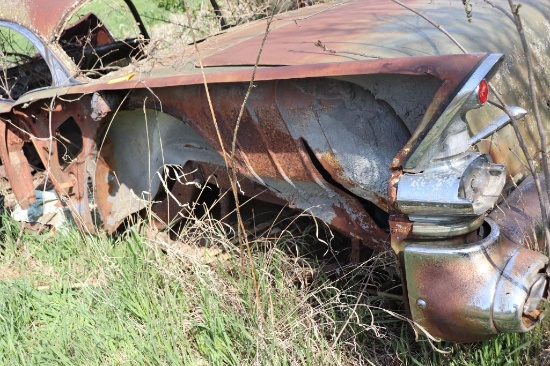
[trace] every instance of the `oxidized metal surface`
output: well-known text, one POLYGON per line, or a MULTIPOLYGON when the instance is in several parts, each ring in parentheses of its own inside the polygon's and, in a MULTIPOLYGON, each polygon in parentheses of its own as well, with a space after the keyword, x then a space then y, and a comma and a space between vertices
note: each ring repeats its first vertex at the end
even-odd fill
POLYGON ((541 320, 543 309, 541 303, 547 296, 547 274, 548 258, 541 253, 521 248, 510 260, 504 269, 496 289, 493 307, 493 318, 497 332, 525 332, 533 328, 541 320))
POLYGON ((13 191, 21 207, 25 209, 31 204, 36 201, 33 182, 29 165, 27 159, 23 153, 22 149, 24 140, 20 130, 9 124, 5 120, 0 123, 0 157, 4 166, 11 183, 13 191))
POLYGON ((204 162, 223 165, 223 160, 210 145, 191 128, 173 117, 157 111, 142 109, 138 111, 123 111, 118 113, 108 127, 108 131, 102 144, 98 146, 98 157, 94 180, 96 193, 96 200, 104 228, 111 232, 129 215, 149 206, 159 189, 164 166, 175 165, 183 166, 189 161, 204 162))
POLYGON ((87 2, 84 0, 47 0, 43 1, 25 0, 18 1, 14 0, 5 0, 0 8, 0 19, 14 22, 24 26, 29 29, 34 31, 44 39, 50 38, 60 22, 70 10, 80 3, 87 2))
MULTIPOLYGON (((348 60, 360 60, 376 57, 381 59, 406 56, 455 54, 463 52, 440 31, 419 16, 390 1, 374 0, 327 5, 277 17, 262 53, 261 63, 268 65, 285 65, 306 62, 330 62, 348 60), (319 40, 332 53, 315 46, 319 40)), ((498 10, 480 0, 471 2, 473 9, 473 17, 471 22, 465 17, 463 6, 460 2, 439 3, 417 0, 407 1, 407 5, 424 14, 446 30, 470 52, 498 52, 506 55, 504 66, 493 82, 500 91, 506 95, 508 104, 530 107, 527 90, 525 65, 519 38, 510 20, 498 10), (499 29, 499 32, 487 32, 486 29, 499 29)), ((206 58, 205 64, 210 66, 253 65, 265 26, 258 24, 244 27, 223 37, 200 44, 202 55, 212 55, 206 58)), ((549 68, 550 41, 547 36, 549 24, 550 2, 522 1, 520 14, 523 18, 527 37, 531 44, 536 44, 533 56, 536 64, 544 75, 549 68)), ((507 130, 500 133, 482 146, 484 151, 498 149, 512 176, 522 169, 521 163, 515 156, 522 156, 511 130, 507 130), (512 148, 514 153, 508 153, 507 148, 512 148)), ((494 119, 499 112, 496 108, 479 111, 471 121, 474 130, 480 129, 485 121, 494 119)), ((534 135, 534 120, 530 116, 521 128, 527 138, 534 135)), ((540 84, 539 92, 548 100, 549 78, 544 77, 537 80, 540 84)), ((543 110, 545 120, 549 118, 548 111, 543 110)))
MULTIPOLYGON (((438 4, 415 0, 406 2, 444 27, 472 53, 464 54, 444 34, 416 14, 388 0, 354 1, 316 6, 276 17, 267 38, 235 141, 235 167, 240 194, 308 212, 352 239, 352 260, 359 260, 361 244, 380 251, 391 246, 402 259, 413 319, 436 336, 457 340, 479 339, 501 331, 527 331, 539 318, 538 300, 545 295, 547 257, 523 248, 532 232, 540 234, 539 226, 529 224, 538 217, 532 186, 522 185, 491 214, 503 228, 502 233, 491 221, 478 232, 486 211, 492 207, 504 185, 504 164, 512 176, 521 171, 517 150, 507 151, 517 144, 498 108, 478 106, 476 86, 500 67, 493 81, 506 94, 507 102, 529 110, 521 48, 513 27, 501 13, 480 1, 474 1, 474 20, 469 24, 460 3, 438 4)), ((206 184, 216 184, 221 193, 231 188, 226 166, 239 114, 265 31, 265 20, 246 25, 198 44, 205 68, 201 71, 194 45, 138 62, 94 80, 85 79, 56 42, 62 32, 79 37, 102 20, 91 17, 67 30, 66 23, 85 0, 22 1, 15 4, 10 0, 0 10, 0 22, 29 38, 52 70, 54 87, 29 92, 16 101, 1 104, 0 155, 15 194, 23 208, 34 200, 31 168, 23 148, 32 143, 60 197, 72 211, 80 228, 95 231, 88 200, 90 179, 104 229, 111 233, 128 217, 150 207, 160 225, 175 222, 206 184), (208 81, 209 99, 202 82, 208 81), (215 124, 210 109, 210 101, 215 112, 215 124)), ((534 57, 539 70, 549 70, 548 3, 530 0, 520 10, 529 17, 526 31, 531 43, 538 41, 534 57)), ((533 153, 536 149, 532 121, 528 116, 522 128, 533 153)), ((549 83, 545 74, 539 81, 543 96, 548 99, 549 83)), ((102 34, 101 45, 110 44, 108 29, 97 29, 102 34)), ((228 210, 227 199, 222 205, 223 216, 228 210)))
POLYGON ((483 229, 491 231, 480 240, 462 244, 454 244, 446 242, 429 242, 425 243, 410 241, 404 251, 404 266, 406 271, 408 295, 413 320, 421 326, 433 336, 455 341, 474 341, 484 339, 499 332, 523 332, 531 329, 539 319, 540 313, 538 306, 543 299, 546 280, 545 270, 549 259, 540 253, 528 250, 501 237, 497 226, 491 220, 483 229))
MULTIPOLYGON (((255 80, 259 81, 319 77, 334 77, 358 75, 389 74, 412 75, 431 75, 441 80, 447 81, 446 89, 455 88, 440 95, 443 102, 476 65, 488 54, 485 53, 478 53, 474 54, 406 57, 380 60, 367 60, 325 63, 320 63, 274 67, 261 67, 256 70, 255 80)), ((93 81, 85 84, 73 86, 60 92, 67 94, 89 93, 99 90, 113 90, 192 85, 202 85, 204 80, 200 69, 190 65, 184 72, 176 73, 177 69, 172 68, 169 74, 161 68, 157 74, 154 68, 151 73, 135 77, 128 81, 123 80, 112 83, 107 83, 110 79, 93 81)), ((221 67, 219 68, 204 68, 205 78, 208 84, 238 82, 249 82, 254 70, 250 67, 241 67, 231 68, 221 67)), ((48 95, 46 90, 39 95, 48 95)), ((117 76, 125 75, 117 72, 117 76)))
POLYGON ((432 121, 424 119, 414 135, 403 149, 404 151, 411 150, 410 154, 403 163, 403 170, 410 172, 419 172, 428 168, 433 160, 457 155, 470 149, 469 139, 462 138, 470 132, 466 115, 468 111, 477 109, 482 106, 479 102, 477 92, 478 85, 485 79, 490 80, 503 58, 501 54, 490 54, 478 64, 459 89, 454 91, 453 97, 436 116, 432 121))
POLYGON ((66 202, 74 217, 77 224, 86 231, 95 232, 95 226, 92 220, 88 198, 88 167, 95 149, 95 139, 99 124, 92 117, 92 96, 84 96, 76 103, 69 103, 58 100, 53 100, 46 104, 37 103, 26 109, 24 113, 19 113, 15 115, 17 121, 26 125, 31 136, 30 140, 33 144, 44 165, 48 167, 49 177, 61 199, 66 202), (68 139, 60 133, 60 126, 72 120, 78 127, 74 130, 69 132, 72 138, 68 139), (79 147, 75 152, 76 156, 69 156, 66 151, 75 145, 79 147), (56 136, 51 135, 57 132, 56 136))
MULTIPOLYGON (((30 30, 44 40, 49 40, 53 41, 63 30, 63 28, 78 8, 90 2, 90 0, 43 0, 39 1, 31 0, 23 0, 19 1, 9 0, 4 0, 0 9, 0 20, 3 20, 21 25, 30 30)), ((122 0, 128 3, 129 9, 134 15, 135 7, 130 0, 122 0)), ((138 24, 143 33, 147 36, 142 24, 138 24)), ((139 17, 135 20, 141 23, 139 17)))
POLYGON ((480 216, 493 207, 502 192, 506 178, 504 166, 493 164, 487 154, 472 153, 467 155, 433 162, 431 167, 418 174, 407 174, 401 177, 398 188, 397 197, 400 209, 403 213, 407 213, 413 221, 432 221, 438 218, 448 221, 460 219, 466 216, 480 216))
MULTIPOLYGON (((481 101, 478 93, 480 83, 492 76, 501 59, 501 55, 490 54, 480 62, 447 104, 434 122, 430 123, 429 128, 421 124, 401 152, 412 151, 411 155, 404 160, 403 173, 397 182, 392 182, 389 194, 394 197, 399 211, 408 215, 408 219, 414 222, 413 236, 419 238, 458 237, 474 231, 482 224, 485 212, 493 208, 501 193, 506 181, 506 171, 505 166, 493 163, 489 155, 473 151, 471 141, 472 139, 466 116, 470 110, 481 108, 486 101, 481 101)), ((399 243, 393 247, 402 248, 399 243)))
POLYGON ((161 229, 172 226, 175 222, 184 218, 186 214, 192 210, 191 204, 197 201, 201 192, 201 183, 205 181, 198 164, 190 162, 178 169, 166 169, 161 180, 166 196, 163 200, 155 202, 151 207, 153 222, 161 229))
MULTIPOLYGON (((461 52, 458 47, 436 28, 417 15, 390 1, 375 0, 323 5, 319 7, 306 8, 291 14, 277 16, 261 60, 267 65, 293 65, 314 63, 369 59, 375 57, 382 59, 405 56, 438 55, 461 52), (320 47, 313 45, 319 41, 328 49, 337 52, 325 51, 320 47)), ((440 24, 470 52, 498 52, 506 54, 505 66, 494 81, 501 91, 515 91, 507 94, 509 103, 521 106, 528 106, 523 58, 518 38, 510 21, 497 10, 481 1, 473 1, 473 21, 469 23, 460 3, 438 4, 415 0, 406 3, 440 24), (485 29, 499 29, 499 32, 486 32, 485 29)), ((237 28, 226 34, 204 42, 199 46, 209 65, 218 67, 234 65, 236 69, 253 64, 265 29, 265 21, 237 28), (234 47, 238 47, 238 52, 230 52, 234 47)), ((77 4, 85 1, 25 1, 17 6, 5 6, 2 17, 6 19, 31 25, 31 29, 44 28, 43 34, 51 31, 55 22, 64 23, 64 15, 77 4), (38 16, 45 8, 49 9, 47 19, 38 16)), ((547 69, 549 42, 547 38, 549 3, 537 1, 523 1, 521 11, 524 18, 527 37, 537 44, 534 57, 542 70, 547 69)), ((168 59, 154 63, 168 67, 157 66, 152 69, 147 64, 141 72, 140 80, 186 74, 199 75, 193 64, 197 59, 192 47, 182 50, 182 55, 174 55, 180 62, 168 59)), ((513 176, 521 169, 515 137, 506 129, 495 137, 480 145, 484 151, 497 151, 513 176), (509 153, 507 148, 512 148, 515 153, 509 153)), ((487 116, 499 112, 486 110, 478 112, 471 122, 474 129, 480 129, 487 116)), ((533 135, 533 124, 530 117, 523 129, 527 136, 533 135)), ((541 92, 546 98, 548 87, 547 78, 540 78, 541 92)), ((226 80, 236 78, 225 68, 226 80)), ((180 79, 179 84, 188 83, 180 79)), ((308 76, 305 71, 301 76, 308 76)))
MULTIPOLYGON (((154 108, 155 100, 137 92, 133 93, 128 100, 126 108, 136 107, 136 111, 120 113, 115 117, 99 153, 99 159, 95 180, 98 194, 96 199, 105 227, 111 232, 123 218, 141 209, 157 192, 159 185, 156 175, 162 165, 183 165, 188 161, 222 164, 221 157, 205 159, 212 146, 222 155, 222 150, 214 127, 209 121, 208 106, 201 86, 153 90, 154 94, 163 101, 164 111, 175 117, 164 116, 159 113, 142 113, 142 107, 154 108), (195 142, 187 141, 195 129, 206 140, 199 143, 199 136, 195 136, 195 142), (141 169, 130 163, 136 159, 144 163, 141 169), (174 133, 181 128, 188 129, 186 133, 174 133), (128 138, 135 143, 129 145, 124 143, 128 138), (196 146, 195 150, 188 150, 190 145, 196 146), (193 130, 189 129, 186 124, 193 126, 193 130)), ((361 203, 347 193, 325 181, 326 177, 319 173, 304 145, 308 138, 318 138, 319 134, 292 137, 288 129, 290 108, 283 108, 288 101, 280 99, 277 103, 278 83, 257 84, 255 97, 251 98, 238 134, 236 160, 238 171, 246 177, 272 190, 274 194, 291 206, 310 212, 348 235, 365 238, 365 244, 381 250, 387 242, 387 234, 375 224, 361 203)), ((212 88, 211 96, 216 106, 218 124, 226 151, 229 150, 234 122, 239 111, 240 99, 246 85, 236 84, 212 88)), ((385 198, 379 197, 376 203, 383 206, 385 198)), ((331 109, 327 104, 323 110, 328 113, 331 109)), ((243 192, 250 197, 256 192, 243 192)))

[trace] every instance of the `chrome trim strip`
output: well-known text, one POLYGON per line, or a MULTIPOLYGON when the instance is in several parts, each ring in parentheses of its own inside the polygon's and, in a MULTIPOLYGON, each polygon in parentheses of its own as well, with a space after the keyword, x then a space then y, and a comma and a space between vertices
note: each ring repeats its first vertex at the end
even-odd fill
POLYGON ((480 216, 472 220, 455 223, 430 223, 414 222, 412 232, 414 237, 425 238, 447 238, 466 234, 478 229, 482 225, 485 220, 484 216, 480 216))
MULTIPOLYGON (((506 114, 502 114, 502 115, 498 117, 492 122, 485 127, 480 131, 470 138, 470 145, 474 145, 498 131, 510 123, 511 121, 510 117, 506 114)), ((515 119, 519 119, 524 117, 528 112, 524 109, 520 107, 516 106, 512 106, 509 108, 512 115, 515 119)))
POLYGON ((479 84, 503 58, 503 54, 489 54, 474 71, 468 80, 449 104, 439 118, 428 132, 426 136, 415 150, 411 154, 404 165, 404 171, 411 170, 417 171, 421 170, 428 165, 432 156, 425 156, 431 147, 435 145, 438 139, 445 129, 453 119, 457 115, 471 93, 476 89, 479 84))

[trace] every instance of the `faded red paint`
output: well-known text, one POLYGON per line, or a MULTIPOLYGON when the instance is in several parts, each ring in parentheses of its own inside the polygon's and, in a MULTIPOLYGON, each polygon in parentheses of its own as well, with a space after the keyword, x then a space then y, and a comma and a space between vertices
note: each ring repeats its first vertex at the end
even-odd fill
POLYGON ((3 4, 0 10, 0 19, 2 19, 20 24, 36 32, 45 39, 52 37, 56 29, 59 27, 60 21, 64 19, 71 10, 75 8, 78 4, 86 2, 86 0, 45 0, 41 1, 29 0, 14 1, 12 5, 9 0, 3 4))

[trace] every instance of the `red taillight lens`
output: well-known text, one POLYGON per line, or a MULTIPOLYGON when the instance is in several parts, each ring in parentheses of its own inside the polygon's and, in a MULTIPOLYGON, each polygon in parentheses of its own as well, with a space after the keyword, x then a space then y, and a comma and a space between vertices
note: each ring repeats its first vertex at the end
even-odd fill
POLYGON ((484 104, 487 102, 489 93, 489 90, 487 82, 484 80, 482 80, 478 86, 478 94, 479 102, 480 104, 484 104))

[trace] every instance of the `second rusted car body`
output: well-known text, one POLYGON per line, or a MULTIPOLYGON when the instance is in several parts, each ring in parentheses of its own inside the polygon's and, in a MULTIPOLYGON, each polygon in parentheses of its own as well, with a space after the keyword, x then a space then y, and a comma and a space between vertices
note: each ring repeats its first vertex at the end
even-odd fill
MULTIPOLYGON (((130 216, 150 207, 158 223, 169 225, 197 197, 199 188, 214 177, 221 190, 231 189, 227 166, 235 172, 242 195, 307 211, 352 240, 356 261, 361 245, 380 251, 391 247, 400 258, 412 319, 424 330, 443 339, 462 341, 482 339, 500 332, 530 330, 540 318, 539 304, 547 290, 547 257, 526 247, 539 243, 541 229, 533 183, 524 176, 521 151, 503 110, 483 100, 489 79, 504 96, 512 113, 521 120, 530 108, 522 50, 514 25, 502 12, 481 1, 473 3, 473 16, 469 22, 461 4, 407 1, 416 13, 390 0, 353 1, 320 5, 274 17, 268 28, 265 20, 242 26, 189 46, 159 53, 147 43, 148 33, 131 1, 125 0, 137 37, 116 40, 98 16, 91 13, 75 21, 74 14, 89 1, 62 0, 13 2, 5 1, 0 10, 0 26, 33 44, 36 55, 8 60, 13 51, 2 49, 5 58, 0 127, 0 156, 15 197, 23 209, 36 202, 33 166, 41 163, 57 193, 82 229, 94 233, 98 227, 112 233, 130 216), (447 29, 452 39, 416 12, 447 29), (92 219, 91 203, 96 204, 100 222, 92 219), (501 194, 524 181, 508 198, 501 194), (252 78, 254 87, 245 101, 252 78)), ((529 0, 522 8, 529 38, 537 42, 535 57, 538 72, 548 70, 548 5, 529 0)), ((537 149, 535 127, 528 114, 520 126, 533 154, 537 149)), ((543 72, 537 83, 546 99, 549 78, 543 72)))

